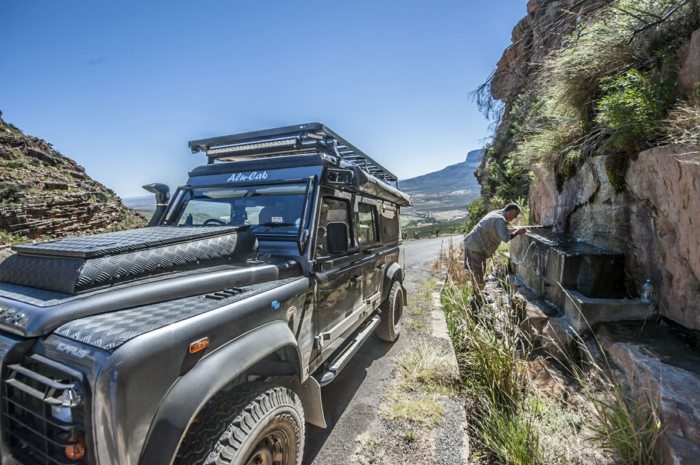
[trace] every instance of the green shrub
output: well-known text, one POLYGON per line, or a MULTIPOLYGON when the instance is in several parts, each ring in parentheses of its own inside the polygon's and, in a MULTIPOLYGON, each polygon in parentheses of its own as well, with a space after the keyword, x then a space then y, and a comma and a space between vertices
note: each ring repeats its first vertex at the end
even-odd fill
POLYGON ((607 78, 602 81, 600 86, 602 95, 596 106, 597 114, 594 120, 610 130, 610 136, 606 145, 616 151, 631 153, 641 149, 660 136, 660 124, 676 97, 675 80, 665 79, 656 73, 650 74, 633 69, 617 77, 607 78))
POLYGON ((480 197, 467 205, 466 208, 468 214, 468 218, 465 227, 465 232, 469 232, 480 220, 487 212, 487 207, 484 198, 480 197))
MULTIPOLYGON (((676 98, 674 68, 678 49, 700 25, 700 3, 696 0, 613 0, 609 2, 579 2, 574 11, 561 13, 576 15, 576 24, 559 49, 553 51, 540 63, 531 63, 532 71, 522 79, 528 83, 513 101, 507 102, 492 143, 486 153, 485 171, 481 174, 482 194, 489 204, 495 196, 508 201, 526 195, 528 182, 524 176, 532 163, 540 163, 557 175, 558 186, 574 174, 587 157, 614 152, 629 153, 659 142, 697 143, 699 139, 700 106, 692 103, 674 106, 676 98)), ((616 179, 625 174, 612 171, 611 176, 616 179)), ((553 26, 552 35, 561 32, 553 26)), ((481 93, 489 86, 480 87, 481 93)), ((489 100, 480 95, 482 102, 489 100)))

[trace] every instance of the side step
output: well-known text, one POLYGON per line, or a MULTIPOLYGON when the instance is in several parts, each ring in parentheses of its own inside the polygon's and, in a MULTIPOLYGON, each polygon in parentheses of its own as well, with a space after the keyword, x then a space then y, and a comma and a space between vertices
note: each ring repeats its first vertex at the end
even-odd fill
POLYGON ((347 364, 352 357, 367 340, 371 335, 374 330, 379 324, 380 320, 380 316, 376 316, 371 319, 364 329, 357 333, 351 343, 331 362, 329 367, 318 380, 320 385, 324 386, 330 383, 341 371, 347 364))

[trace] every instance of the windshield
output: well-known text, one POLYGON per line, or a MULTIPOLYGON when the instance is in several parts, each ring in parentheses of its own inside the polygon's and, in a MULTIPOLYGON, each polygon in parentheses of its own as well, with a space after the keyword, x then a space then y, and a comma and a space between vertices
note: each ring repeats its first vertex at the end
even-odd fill
POLYGON ((258 232, 296 236, 299 229, 306 190, 306 184, 283 184, 271 186, 244 186, 217 188, 198 188, 184 190, 176 203, 166 217, 165 224, 177 226, 237 226, 250 225, 252 230, 258 232))

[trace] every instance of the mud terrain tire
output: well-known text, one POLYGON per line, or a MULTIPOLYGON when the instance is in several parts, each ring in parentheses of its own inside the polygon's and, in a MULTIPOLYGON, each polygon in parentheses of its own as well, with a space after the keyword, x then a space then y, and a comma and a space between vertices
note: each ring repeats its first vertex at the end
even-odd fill
POLYGON ((198 417, 182 444, 175 463, 181 465, 298 465, 302 463, 304 440, 304 417, 301 402, 297 395, 289 389, 281 387, 263 388, 259 386, 257 390, 239 391, 220 396, 208 404, 198 417))
POLYGON ((401 328, 401 317, 403 313, 404 302, 403 301, 403 293, 400 281, 393 281, 388 297, 381 305, 380 323, 375 332, 381 340, 388 342, 395 342, 399 336, 401 328))

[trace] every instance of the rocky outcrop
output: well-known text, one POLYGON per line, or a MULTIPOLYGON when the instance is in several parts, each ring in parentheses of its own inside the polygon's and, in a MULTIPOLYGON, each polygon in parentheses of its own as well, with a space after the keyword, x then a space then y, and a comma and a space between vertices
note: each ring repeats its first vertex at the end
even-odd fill
POLYGON ((700 236, 698 232, 700 217, 700 148, 669 146, 644 151, 631 163, 626 176, 626 182, 630 197, 630 255, 633 267, 639 272, 652 277, 658 288, 659 303, 663 313, 688 327, 700 329, 700 308, 697 300, 700 295, 700 236))
POLYGON ((626 329, 610 330, 606 328, 598 333, 599 341, 609 355, 611 361, 618 369, 618 380, 630 395, 641 405, 652 405, 648 408, 655 413, 663 428, 657 449, 661 463, 671 465, 681 465, 695 463, 700 455, 700 373, 697 368, 700 361, 700 356, 696 353, 690 352, 678 339, 678 335, 672 333, 665 328, 652 329, 648 337, 654 344, 640 342, 633 336, 625 335, 626 329))
MULTIPOLYGON (((625 253, 630 293, 646 278, 651 278, 657 290, 658 306, 662 314, 688 327, 700 329, 700 312, 694 300, 700 293, 700 236, 696 234, 700 197, 697 193, 700 186, 700 172, 696 148, 674 146, 648 150, 632 157, 626 170, 609 168, 611 159, 604 155, 591 157, 578 167, 575 175, 562 182, 550 169, 543 166, 532 166, 534 178, 530 188, 531 223, 553 225, 555 230, 570 234, 583 241, 614 251, 625 253)), ((503 54, 491 83, 492 97, 503 101, 508 109, 518 96, 527 91, 538 65, 554 50, 561 45, 566 34, 571 31, 579 16, 608 3, 603 0, 530 0, 526 15, 513 30, 513 43, 503 54)), ((700 84, 700 29, 678 52, 679 85, 687 91, 692 91, 700 84)), ((507 112, 503 123, 507 128, 509 116, 507 112)))
POLYGON ((681 87, 688 92, 693 91, 695 87, 700 81, 700 30, 696 30, 687 44, 682 47, 679 53, 680 57, 680 68, 678 80, 681 87))
POLYGON ((700 216, 700 153, 698 148, 667 146, 644 151, 631 161, 625 177, 626 190, 618 191, 609 180, 605 155, 589 158, 573 177, 567 180, 559 192, 553 174, 542 167, 533 168, 535 176, 530 195, 531 213, 534 221, 554 225, 555 230, 566 233, 591 244, 625 254, 627 271, 633 289, 646 278, 651 278, 657 290, 658 307, 662 314, 688 327, 700 329, 700 314, 696 299, 700 292, 700 237, 697 233, 697 223, 700 216))
POLYGON ((531 80, 533 70, 553 50, 561 46, 566 36, 572 31, 581 15, 610 1, 602 0, 529 0, 527 6, 527 16, 516 25, 512 32, 512 43, 504 52, 497 64, 497 68, 491 81, 491 93, 494 98, 503 101, 508 105, 513 102, 515 98, 531 80))
POLYGON ((116 194, 88 176, 83 167, 54 150, 49 143, 24 133, 0 119, 0 249, 6 242, 50 238, 115 230, 145 225, 145 220, 124 206, 116 194))

